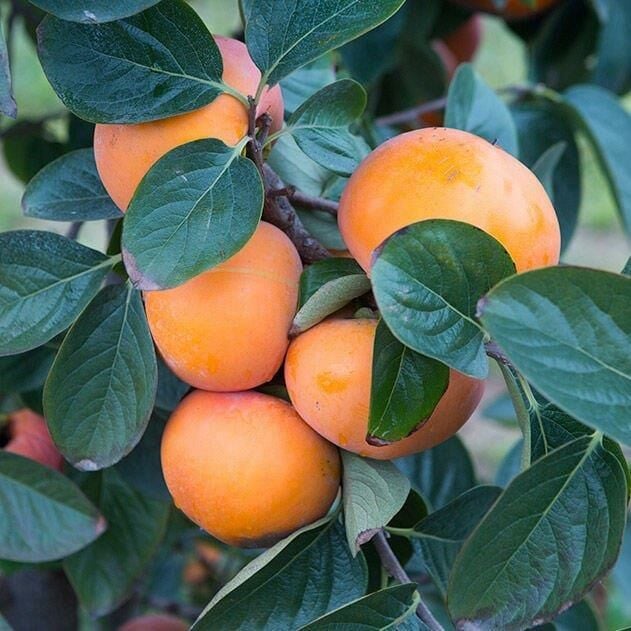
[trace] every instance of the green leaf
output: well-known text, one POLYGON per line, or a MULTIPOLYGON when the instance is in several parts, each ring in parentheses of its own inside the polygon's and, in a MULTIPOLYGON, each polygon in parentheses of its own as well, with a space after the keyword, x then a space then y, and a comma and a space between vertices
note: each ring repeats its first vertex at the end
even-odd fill
POLYGON ((494 482, 495 484, 504 488, 509 484, 511 480, 519 474, 521 470, 523 445, 523 439, 519 438, 510 448, 500 463, 495 475, 494 482))
POLYGON ((44 408, 50 431, 55 443, 67 460, 81 470, 92 471, 113 465, 130 452, 140 439, 146 427, 154 404, 157 381, 157 370, 155 354, 144 311, 140 294, 128 285, 117 284, 105 287, 89 305, 72 327, 63 342, 46 383, 44 394, 44 408))
POLYGON ((28 459, 0 450, 0 504, 2 508, 2 518, 0 522, 0 558, 20 562, 35 563, 59 559, 79 550, 93 541, 104 531, 106 524, 93 505, 69 479, 57 472, 28 459))
POLYGON ((97 292, 102 281, 115 261, 98 252, 54 233, 41 231, 21 230, 0 234, 0 327, 3 331, 0 347, 0 355, 15 354, 41 346, 69 326, 97 292))
POLYGON ((293 72, 280 81, 282 92, 285 112, 289 114, 293 113, 296 109, 310 97, 322 88, 335 81, 335 72, 333 56, 328 54, 320 57, 312 62, 293 72))
POLYGON ((449 610, 454 620, 461 626, 500 628, 511 631, 543 622, 578 600, 613 564, 619 551, 625 520, 627 493, 625 475, 617 458, 602 446, 599 436, 579 438, 548 454, 514 479, 468 540, 458 556, 452 571, 448 593, 449 610), (538 577, 533 589, 533 577, 538 577))
POLYGON ((100 473, 87 476, 83 485, 88 495, 94 498, 108 523, 108 529, 104 535, 91 545, 64 560, 64 569, 82 607, 93 616, 101 616, 117 608, 130 593, 135 583, 155 552, 165 532, 171 504, 150 499, 129 487, 113 467, 100 473))
POLYGON ((627 230, 631 232, 631 177, 626 166, 631 158, 631 146, 627 140, 631 135, 631 115, 622 106, 611 93, 596 86, 582 85, 571 88, 564 93, 565 102, 571 107, 580 120, 582 126, 594 149, 609 183, 613 195, 627 230))
POLYGON ((410 482, 391 462, 367 459, 342 450, 343 466, 343 496, 346 533, 349 548, 354 556, 359 552, 360 546, 369 541, 376 532, 387 524, 402 509, 410 490, 410 482))
POLYGON ((415 584, 409 583, 385 588, 356 600, 323 616, 312 622, 301 627, 299 631, 330 631, 341 628, 358 629, 369 631, 382 631, 395 628, 407 618, 413 615, 420 600, 415 584))
POLYGON ((603 626, 600 617, 586 598, 564 612, 559 616, 555 618, 553 622, 534 628, 538 631, 550 630, 557 631, 603 631, 603 626))
POLYGON ((17 106, 12 91, 11 71, 9 63, 9 56, 1 22, 0 25, 0 113, 15 119, 17 115, 17 106))
POLYGON ((430 417, 446 390, 449 382, 449 370, 446 365, 409 349, 396 339, 382 319, 377 326, 374 344, 369 420, 367 441, 376 444, 401 440, 419 428, 430 417))
POLYGON ((173 411, 190 388, 189 384, 182 381, 171 371, 162 358, 157 356, 158 379, 155 406, 167 411, 173 411))
POLYGON ((473 68, 472 64, 461 64, 449 86, 445 117, 445 126, 471 132, 491 142, 496 143, 506 151, 514 155, 518 155, 518 143, 516 127, 509 110, 505 104, 483 80, 473 68))
POLYGON ((12 631, 12 627, 10 626, 4 617, 0 614, 0 631, 12 631))
POLYGON ((159 0, 118 0, 114 3, 109 0, 31 0, 32 4, 64 20, 89 24, 113 21, 133 15, 158 3, 159 0))
POLYGON ((123 256, 128 273, 136 287, 147 290, 162 289, 176 286, 226 260, 243 247, 253 234, 260 220, 263 204, 263 187, 260 176, 253 162, 240 155, 242 144, 231 148, 216 139, 203 139, 183 145, 169 152, 154 165, 140 183, 126 213, 122 236, 123 256))
POLYGON ((88 121, 104 123, 135 123, 163 118, 200 108, 214 100, 227 87, 221 81, 223 66, 220 53, 212 37, 199 17, 183 0, 163 0, 160 4, 130 18, 102 24, 85 24, 64 21, 48 15, 38 27, 38 50, 41 63, 48 79, 58 96, 73 113, 88 121))
POLYGON ((0 393, 18 393, 32 391, 43 386, 55 356, 55 349, 51 346, 43 346, 24 353, 0 358, 0 393))
POLYGON ((412 484, 431 505, 435 511, 439 509, 472 487, 476 485, 476 479, 471 459, 468 452, 462 442, 456 435, 446 441, 426 451, 396 460, 395 463, 400 470, 408 476, 412 484))
POLYGON ((315 263, 307 267, 302 274, 300 282, 300 307, 294 319, 292 326, 292 333, 297 334, 306 330, 324 319, 356 298, 370 291, 372 285, 363 270, 353 259, 341 258, 329 258, 315 263))
POLYGON ((415 223, 392 234, 374 253, 371 274, 374 294, 384 320, 392 332, 403 344, 420 353, 436 359, 459 371, 476 378, 485 378, 488 372, 488 362, 484 347, 484 332, 475 319, 475 306, 478 299, 503 278, 515 273, 514 264, 501 244, 488 234, 474 226, 456 221, 437 219, 415 223))
POLYGON ((445 597, 447 590, 448 578, 457 555, 467 539, 500 495, 501 489, 494 486, 476 486, 457 497, 442 508, 426 517, 417 524, 409 534, 412 539, 416 552, 421 555, 422 561, 441 595, 445 597))
POLYGON ((39 124, 28 128, 16 125, 7 129, 2 138, 2 149, 6 163, 12 173, 25 184, 49 163, 62 155, 65 151, 64 145, 56 140, 51 139, 51 135, 45 132, 39 124))
POLYGON ((368 146, 358 137, 351 135, 348 126, 361 116, 366 106, 366 93, 361 85, 349 79, 342 79, 319 90, 300 106, 288 120, 286 131, 292 134, 300 148, 313 160, 324 167, 342 175, 350 175, 369 151, 368 146))
POLYGON ((567 147, 566 142, 559 142, 549 147, 538 159, 533 165, 532 170, 538 178, 550 196, 553 196, 553 184, 554 174, 567 147))
POLYGON ((73 151, 62 156, 47 165, 28 183, 22 201, 22 207, 26 216, 53 221, 87 221, 103 219, 120 218, 124 216, 111 199, 102 184, 96 168, 93 149, 87 148, 73 151))
POLYGON ((367 579, 366 565, 361 553, 354 560, 344 539, 344 528, 336 519, 326 518, 294 533, 271 548, 252 561, 216 594, 192 627, 195 631, 235 631, 255 628, 261 631, 296 628, 365 594, 367 579))
POLYGON ((248 2, 243 13, 246 21, 245 36, 246 44, 253 60, 263 73, 262 83, 273 85, 296 69, 374 28, 394 14, 401 6, 404 0, 382 0, 377 3, 369 0, 292 0, 282 3, 265 0, 257 2, 248 2))
POLYGON ((597 61, 593 72, 592 81, 603 87, 619 94, 625 94, 631 87, 631 51, 628 44, 631 30, 631 5, 627 2, 620 2, 616 0, 598 0, 605 10, 599 14, 602 25, 598 38, 597 61))
POLYGON ((132 451, 116 465, 116 469, 128 485, 146 497, 162 501, 169 502, 171 497, 165 484, 161 465, 160 450, 162 435, 169 415, 161 410, 156 410, 152 415, 145 431, 140 441, 132 451))
POLYGON ((631 427, 628 422, 631 412, 631 278, 603 271, 568 266, 541 269, 516 276, 501 283, 480 302, 479 309, 482 322, 491 335, 501 346, 519 371, 548 399, 577 419, 623 442, 631 444, 631 427))
POLYGON ((511 110, 517 129, 520 149, 519 158, 527 166, 532 169, 551 147, 564 143, 566 148, 552 175, 552 186, 544 184, 558 217, 561 230, 562 248, 567 246, 577 225, 581 196, 580 160, 572 119, 561 104, 542 99, 537 99, 518 103, 512 106, 511 110))

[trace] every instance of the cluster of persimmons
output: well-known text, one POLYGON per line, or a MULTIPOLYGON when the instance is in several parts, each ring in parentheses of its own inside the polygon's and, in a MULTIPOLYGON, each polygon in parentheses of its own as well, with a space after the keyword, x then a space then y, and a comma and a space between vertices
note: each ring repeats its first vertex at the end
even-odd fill
MULTIPOLYGON (((452 370, 448 388, 429 419, 405 439, 379 447, 366 442, 376 318, 335 314, 290 341, 288 333, 297 308, 302 261, 290 239, 275 226, 262 221, 246 245, 225 262, 173 289, 145 292, 146 313, 155 344, 173 373, 194 388, 173 412, 163 435, 161 454, 164 477, 176 504, 188 517, 217 538, 234 546, 266 546, 326 514, 338 494, 341 473, 340 448, 371 458, 388 459, 423 451, 449 438, 467 421, 481 399, 483 383, 452 370), (282 367, 290 402, 255 390, 273 379, 282 367)), ((349 252, 370 276, 372 252, 391 234, 409 224, 434 217, 471 223, 495 237, 508 251, 520 272, 558 263, 560 239, 557 217, 544 188, 527 168, 499 147, 468 133, 436 126, 401 134, 380 145, 360 165, 347 184, 340 201, 337 223, 349 252)), ((212 137, 234 145, 248 132, 248 113, 240 101, 224 93, 208 105, 196 111, 158 121, 131 125, 96 125, 94 147, 98 171, 110 196, 125 211, 140 181, 154 163, 168 151, 191 140, 212 137)), ((58 469, 62 465, 41 418, 27 410, 13 415, 11 440, 7 448, 58 469), (26 439, 39 445, 37 453, 20 451, 26 439)), ((224 82, 245 95, 255 94, 261 76, 241 41, 216 37, 222 57, 224 82)), ((470 57, 479 39, 479 23, 475 20, 464 27, 459 38, 443 42, 457 61, 470 57)), ((284 106, 279 86, 264 92, 257 111, 271 116, 273 132, 282 127, 284 106)), ((521 17, 527 9, 519 0, 509 0, 503 12, 508 17, 521 17)), ((493 0, 466 0, 470 7, 490 11, 493 0)), ((547 7, 554 0, 542 0, 530 12, 547 7)))

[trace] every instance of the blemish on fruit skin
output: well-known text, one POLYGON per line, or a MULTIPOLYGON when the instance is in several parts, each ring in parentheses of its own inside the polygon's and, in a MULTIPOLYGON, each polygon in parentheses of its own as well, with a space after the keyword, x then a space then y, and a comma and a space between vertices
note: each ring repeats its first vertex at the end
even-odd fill
POLYGON ((318 385, 325 393, 338 393, 345 390, 348 386, 348 380, 337 376, 333 373, 329 372, 318 373, 317 380, 318 385))

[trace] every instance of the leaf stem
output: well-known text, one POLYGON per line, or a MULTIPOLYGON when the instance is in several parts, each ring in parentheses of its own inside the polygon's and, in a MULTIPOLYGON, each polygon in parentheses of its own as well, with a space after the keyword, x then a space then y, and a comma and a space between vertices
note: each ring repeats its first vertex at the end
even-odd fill
POLYGON ((408 123, 415 123, 419 117, 423 114, 431 112, 439 111, 445 108, 447 101, 446 96, 441 98, 426 102, 414 107, 379 117, 375 119, 375 124, 384 126, 397 125, 408 123))
POLYGON ((529 413, 520 388, 518 382, 521 375, 516 377, 514 369, 505 363, 499 361, 497 362, 505 382, 515 410, 518 424, 522 433, 524 440, 521 462, 521 469, 522 471, 528 468, 531 462, 531 430, 529 413))
MULTIPOLYGON (((394 578, 402 584, 412 583, 413 582, 410 578, 394 553, 387 540, 384 529, 380 529, 375 535, 372 540, 383 567, 394 578)), ((415 612, 417 616, 431 631, 445 631, 441 624, 435 618, 432 613, 421 599, 415 612)))

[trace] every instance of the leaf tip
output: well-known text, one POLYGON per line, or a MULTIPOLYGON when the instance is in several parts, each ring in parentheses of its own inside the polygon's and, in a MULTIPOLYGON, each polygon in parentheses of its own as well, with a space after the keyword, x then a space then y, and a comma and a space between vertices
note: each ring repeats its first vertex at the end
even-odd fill
POLYGON ((91 472, 98 471, 101 467, 97 463, 92 460, 88 459, 83 459, 74 464, 75 468, 79 469, 79 470, 87 472, 91 472))
POLYGON ((488 298, 486 295, 481 297, 478 301, 476 305, 476 309, 475 316, 478 319, 482 318, 486 307, 488 303, 488 298))

